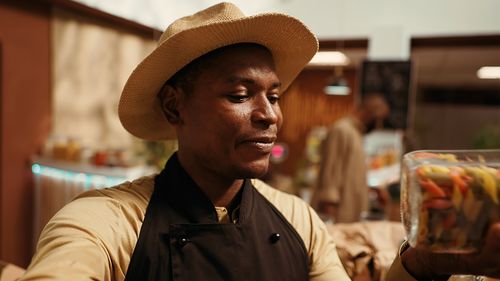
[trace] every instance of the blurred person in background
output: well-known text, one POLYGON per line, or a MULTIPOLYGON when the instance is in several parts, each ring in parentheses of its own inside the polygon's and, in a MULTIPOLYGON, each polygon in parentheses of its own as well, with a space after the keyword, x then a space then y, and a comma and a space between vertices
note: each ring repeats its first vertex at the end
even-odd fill
MULTIPOLYGON (((149 140, 178 138, 179 148, 159 174, 124 183, 116 187, 84 193, 59 211, 46 226, 42 233, 34 256, 25 276, 19 280, 151 280, 295 280, 300 281, 349 280, 337 254, 335 246, 324 224, 310 207, 297 197, 278 191, 255 179, 264 175, 268 169, 270 152, 283 119, 278 102, 280 96, 318 49, 317 39, 300 21, 285 14, 270 13, 247 17, 233 4, 222 3, 172 23, 164 33, 157 48, 137 66, 125 85, 119 107, 119 116, 124 127, 135 136, 149 140)), ((394 263, 390 280, 412 280, 433 277, 434 272, 417 261, 433 255, 405 247, 394 263)), ((489 253, 471 261, 479 263, 489 258, 489 265, 500 265, 491 260, 499 256, 489 253)), ((491 234, 491 241, 500 240, 500 230, 491 234)))
POLYGON ((332 124, 322 145, 320 168, 316 187, 313 192, 311 204, 324 219, 339 223, 347 223, 359 221, 362 215, 368 211, 369 204, 368 199, 369 190, 367 184, 366 176, 367 172, 366 157, 363 144, 363 135, 377 127, 381 127, 384 119, 388 116, 390 111, 388 103, 381 94, 373 93, 363 97, 360 103, 351 114, 338 120, 332 124))

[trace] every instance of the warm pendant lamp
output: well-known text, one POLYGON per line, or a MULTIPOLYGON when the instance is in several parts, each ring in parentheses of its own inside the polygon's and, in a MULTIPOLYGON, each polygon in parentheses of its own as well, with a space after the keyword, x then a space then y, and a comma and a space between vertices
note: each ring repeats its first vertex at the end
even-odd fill
POLYGON ((343 75, 343 67, 341 66, 335 66, 333 75, 330 78, 329 82, 324 88, 324 90, 325 94, 330 95, 346 96, 350 94, 351 90, 349 86, 348 85, 347 81, 343 75))

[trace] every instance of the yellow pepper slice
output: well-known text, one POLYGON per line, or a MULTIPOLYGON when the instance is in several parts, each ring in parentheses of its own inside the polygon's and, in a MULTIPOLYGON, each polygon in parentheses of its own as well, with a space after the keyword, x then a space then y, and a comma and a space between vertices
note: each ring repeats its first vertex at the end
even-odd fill
POLYGON ((454 206, 457 211, 460 210, 463 200, 463 196, 460 188, 456 185, 453 186, 452 201, 454 206))
POLYGON ((496 182, 495 176, 494 176, 485 170, 481 168, 477 167, 467 167, 466 170, 469 174, 470 173, 474 174, 479 181, 480 184, 484 190, 489 196, 493 201, 494 203, 498 205, 499 203, 498 195, 497 191, 496 182))

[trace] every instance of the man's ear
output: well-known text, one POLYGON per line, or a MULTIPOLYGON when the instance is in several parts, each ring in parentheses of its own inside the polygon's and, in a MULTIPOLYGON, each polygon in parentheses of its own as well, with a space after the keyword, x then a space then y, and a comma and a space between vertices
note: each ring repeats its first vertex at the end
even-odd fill
POLYGON ((180 124, 181 120, 180 115, 178 109, 179 104, 182 93, 178 89, 173 87, 170 85, 166 84, 162 89, 159 94, 159 98, 161 103, 162 110, 166 118, 171 125, 176 125, 180 124))

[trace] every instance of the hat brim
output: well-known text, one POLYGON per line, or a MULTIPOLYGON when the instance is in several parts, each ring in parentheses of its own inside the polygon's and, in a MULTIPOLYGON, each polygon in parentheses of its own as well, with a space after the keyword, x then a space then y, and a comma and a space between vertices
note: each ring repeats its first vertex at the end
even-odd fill
POLYGON ((175 130, 166 119, 162 111, 157 95, 164 83, 179 70, 193 60, 209 52, 218 48, 238 43, 254 43, 262 45, 269 49, 273 57, 277 74, 282 84, 283 91, 287 88, 318 50, 318 43, 316 38, 307 27, 298 20, 287 15, 276 13, 268 13, 222 22, 218 22, 183 31, 176 34, 162 43, 136 67, 124 87, 120 101, 118 111, 120 120, 125 129, 135 136, 147 140, 163 140, 176 138, 175 130))

